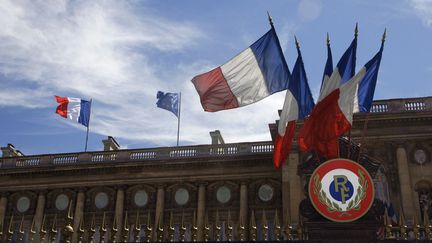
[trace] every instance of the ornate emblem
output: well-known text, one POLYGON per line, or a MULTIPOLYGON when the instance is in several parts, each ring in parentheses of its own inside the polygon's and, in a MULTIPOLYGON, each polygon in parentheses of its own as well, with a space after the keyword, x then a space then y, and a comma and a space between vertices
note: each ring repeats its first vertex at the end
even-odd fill
POLYGON ((327 161, 318 167, 313 173, 309 182, 309 196, 314 207, 321 215, 330 220, 338 222, 350 222, 356 220, 364 215, 372 205, 374 196, 374 189, 372 179, 366 169, 357 163, 350 160, 340 158, 327 161))

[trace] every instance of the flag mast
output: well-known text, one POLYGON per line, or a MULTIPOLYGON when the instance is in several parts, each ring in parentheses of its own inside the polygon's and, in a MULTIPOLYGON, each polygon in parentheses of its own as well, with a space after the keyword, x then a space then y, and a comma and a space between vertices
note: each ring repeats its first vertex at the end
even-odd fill
POLYGON ((91 111, 92 103, 92 99, 90 99, 90 106, 89 119, 87 127, 86 137, 85 148, 85 152, 87 152, 88 143, 89 127, 90 123, 91 111))
POLYGON ((179 92, 179 96, 178 109, 178 124, 177 139, 177 148, 179 145, 179 136, 180 122, 181 106, 181 92, 179 92))

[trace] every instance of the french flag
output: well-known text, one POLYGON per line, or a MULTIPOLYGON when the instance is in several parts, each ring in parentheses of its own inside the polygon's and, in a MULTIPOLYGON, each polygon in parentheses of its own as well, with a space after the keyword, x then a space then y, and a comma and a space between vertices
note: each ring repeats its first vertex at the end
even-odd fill
POLYGON ((323 97, 316 106, 300 131, 299 140, 299 146, 302 151, 306 151, 314 149, 321 155, 329 159, 338 157, 339 155, 337 138, 351 129, 354 112, 362 111, 369 111, 372 101, 384 44, 384 37, 379 51, 356 75, 351 78, 347 75, 347 70, 350 72, 355 64, 355 52, 352 48, 356 48, 356 37, 348 50, 347 50, 328 81, 329 85, 320 93, 327 92, 328 94, 323 97), (334 86, 333 91, 329 92, 326 88, 334 86))
POLYGON ((355 36, 352 42, 339 61, 329 79, 328 79, 323 82, 317 104, 313 110, 309 118, 304 121, 304 125, 300 130, 298 143, 301 151, 307 151, 315 149, 318 154, 328 158, 335 158, 339 156, 337 138, 349 129, 348 124, 344 121, 338 102, 340 92, 339 88, 350 80, 354 76, 355 72, 357 41, 357 26, 356 24, 355 36))
POLYGON ((226 63, 208 72, 195 76, 192 81, 200 97, 202 106, 205 111, 212 112, 244 106, 254 103, 274 93, 287 89, 290 76, 290 72, 287 65, 277 36, 273 27, 267 33, 246 49, 226 63))
POLYGON ((78 98, 65 97, 55 96, 56 100, 59 104, 56 110, 56 113, 65 118, 70 119, 79 123, 87 127, 89 126, 90 115, 91 107, 91 101, 88 101, 78 98))
POLYGON ((283 163, 287 160, 290 152, 296 126, 296 120, 305 118, 312 110, 314 106, 314 102, 312 96, 308 83, 300 48, 296 39, 298 55, 293 71, 291 80, 290 80, 286 94, 285 99, 278 126, 278 133, 275 141, 273 161, 276 169, 280 168, 283 163))

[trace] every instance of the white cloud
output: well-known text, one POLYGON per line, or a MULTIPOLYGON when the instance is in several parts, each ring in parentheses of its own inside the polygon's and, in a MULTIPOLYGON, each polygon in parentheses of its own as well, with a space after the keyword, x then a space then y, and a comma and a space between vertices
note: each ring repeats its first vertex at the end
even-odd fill
POLYGON ((220 129, 226 142, 235 142, 257 140, 269 140, 270 136, 267 124, 277 119, 277 110, 282 107, 284 92, 268 98, 256 104, 238 109, 213 113, 203 112, 196 92, 190 80, 195 75, 214 67, 207 60, 194 63, 183 63, 178 59, 160 66, 152 60, 160 54, 168 55, 185 52, 188 48, 204 38, 205 34, 196 26, 185 21, 175 21, 160 17, 142 6, 136 11, 135 1, 20 1, 6 0, 0 2, 0 11, 3 15, 0 20, 0 79, 7 80, 0 83, 0 106, 20 106, 26 108, 55 107, 53 95, 75 96, 85 98, 93 98, 91 125, 91 132, 129 140, 136 145, 147 143, 163 145, 175 145, 177 120, 171 113, 156 107, 156 92, 159 90, 171 92, 182 91, 182 99, 181 140, 183 144, 210 143, 208 131, 220 129), (163 73, 170 73, 172 78, 168 81, 164 79, 163 73))
POLYGON ((303 20, 306 21, 312 21, 319 17, 321 13, 322 7, 322 5, 321 0, 301 0, 298 6, 298 13, 303 20))
POLYGON ((416 14, 417 15, 421 18, 426 26, 432 27, 432 1, 430 0, 409 0, 409 2, 411 6, 414 10, 416 14))

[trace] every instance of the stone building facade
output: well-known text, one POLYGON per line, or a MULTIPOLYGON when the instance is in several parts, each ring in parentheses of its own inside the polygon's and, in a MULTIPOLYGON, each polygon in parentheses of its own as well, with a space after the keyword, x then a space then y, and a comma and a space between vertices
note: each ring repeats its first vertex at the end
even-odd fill
MULTIPOLYGON (((2 241, 59 241, 86 242, 91 240, 95 242, 122 241, 166 241, 243 240, 250 239, 262 240, 291 239, 286 234, 276 231, 281 227, 291 227, 299 239, 302 232, 303 218, 299 208, 300 203, 305 197, 306 177, 300 173, 299 167, 311 154, 299 152, 295 144, 288 160, 281 170, 275 170, 272 163, 273 141, 225 144, 219 131, 211 132, 212 144, 207 145, 137 149, 122 149, 112 136, 103 141, 104 151, 84 152, 64 154, 45 154, 26 156, 11 145, 2 148, 3 156, 0 160, 0 236, 2 241)), ((404 215, 408 223, 425 218, 431 218, 432 188, 432 96, 421 98, 384 100, 375 101, 371 113, 355 115, 350 139, 360 145, 360 149, 380 165, 375 179, 381 194, 375 197, 391 202, 397 214, 404 215)), ((270 133, 275 137, 278 121, 269 125, 270 133)))

